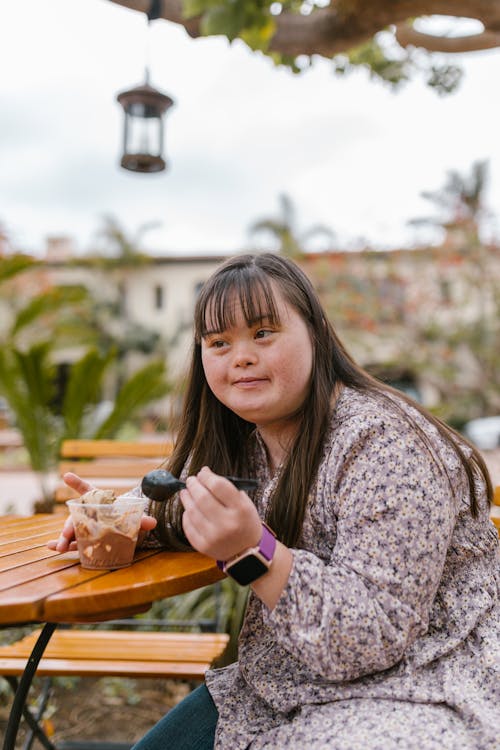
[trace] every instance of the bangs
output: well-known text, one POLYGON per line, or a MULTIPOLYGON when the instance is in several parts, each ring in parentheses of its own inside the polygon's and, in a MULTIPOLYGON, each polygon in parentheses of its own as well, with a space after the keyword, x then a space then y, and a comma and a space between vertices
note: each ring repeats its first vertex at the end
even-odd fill
POLYGON ((280 324, 274 293, 268 276, 257 268, 235 268, 213 279, 202 291, 198 300, 195 318, 195 335, 198 342, 209 332, 221 332, 235 325, 237 312, 241 311, 245 321, 249 327, 265 319, 275 326, 280 324))

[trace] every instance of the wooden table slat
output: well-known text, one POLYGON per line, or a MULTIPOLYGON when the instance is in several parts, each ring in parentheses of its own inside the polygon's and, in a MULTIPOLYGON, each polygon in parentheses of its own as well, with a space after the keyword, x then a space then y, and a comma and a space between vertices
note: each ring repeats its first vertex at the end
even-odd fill
POLYGON ((87 615, 98 614, 105 606, 113 608, 123 606, 124 599, 131 607, 144 603, 145 587, 144 582, 147 581, 147 594, 150 601, 172 596, 216 582, 224 576, 212 560, 196 552, 155 552, 153 566, 148 559, 137 560, 133 566, 113 571, 104 578, 90 581, 71 588, 66 587, 59 593, 55 593, 45 597, 43 613, 45 621, 61 621, 61 617, 67 617, 65 621, 70 622, 81 617, 83 612, 87 615))
POLYGON ((16 534, 26 530, 30 531, 40 529, 40 527, 49 527, 56 526, 57 524, 61 525, 61 521, 60 517, 53 514, 40 514, 40 517, 30 516, 31 517, 21 516, 12 517, 6 516, 0 516, 0 543, 5 537, 9 538, 16 534))
POLYGON ((47 547, 47 542, 58 537, 61 527, 61 523, 57 528, 46 530, 36 536, 15 540, 0 546, 0 559, 5 557, 23 553, 34 549, 47 547))
MULTIPOLYGON (((46 553, 44 557, 41 556, 41 551, 37 549, 32 551, 38 553, 37 558, 30 562, 26 553, 23 557, 25 565, 13 565, 9 568, 0 571, 0 592, 6 591, 15 587, 28 581, 34 581, 44 577, 53 572, 54 568, 48 570, 47 561, 51 558, 57 565, 58 569, 62 569, 73 566, 79 565, 77 553, 70 553, 61 555, 46 548, 46 553)), ((12 556, 6 559, 10 560, 17 556, 12 556)), ((44 585, 42 580, 39 585, 44 585)))
POLYGON ((64 560, 65 554, 57 558, 46 561, 47 571, 43 579, 43 585, 38 578, 29 578, 23 583, 13 587, 3 592, 0 598, 0 623, 24 622, 42 622, 47 621, 44 615, 44 604, 46 597, 52 593, 62 592, 66 589, 76 585, 81 582, 106 575, 106 571, 95 571, 85 570, 74 560, 68 569, 67 563, 68 559, 64 560))
POLYGON ((32 562, 36 562, 39 560, 45 560, 60 553, 50 550, 45 544, 31 549, 24 550, 24 552, 14 552, 9 555, 0 556, 0 574, 8 570, 13 570, 16 568, 22 568, 26 565, 32 562))
POLYGON ((21 542, 48 532, 57 535, 62 528, 65 518, 60 515, 51 515, 38 520, 25 521, 20 523, 16 522, 6 522, 4 518, 0 518, 2 522, 0 533, 0 550, 3 550, 5 546, 17 541, 21 542))
POLYGON ((204 586, 221 579, 223 575, 212 560, 195 552, 177 553, 155 550, 143 550, 137 553, 132 566, 112 571, 103 570, 95 571, 83 569, 79 564, 77 552, 68 552, 62 555, 47 550, 47 541, 57 537, 64 520, 60 517, 46 514, 21 519, 16 516, 2 517, 3 543, 0 543, 0 625, 28 622, 95 622, 114 618, 119 613, 145 611, 153 601, 204 586))

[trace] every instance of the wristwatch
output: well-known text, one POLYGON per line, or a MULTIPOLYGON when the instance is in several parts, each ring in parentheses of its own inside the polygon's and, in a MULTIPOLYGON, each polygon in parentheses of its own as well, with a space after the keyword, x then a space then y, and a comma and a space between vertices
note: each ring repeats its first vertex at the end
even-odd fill
POLYGON ((270 568, 276 547, 276 534, 262 521, 262 535, 258 546, 249 548, 235 556, 224 562, 218 561, 218 565, 226 574, 230 576, 239 584, 245 586, 250 584, 265 574, 270 568))

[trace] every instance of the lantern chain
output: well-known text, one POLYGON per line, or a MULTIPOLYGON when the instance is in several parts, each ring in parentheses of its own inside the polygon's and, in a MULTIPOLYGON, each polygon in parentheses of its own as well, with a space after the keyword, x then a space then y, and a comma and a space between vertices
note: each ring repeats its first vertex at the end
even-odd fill
POLYGON ((147 13, 148 23, 161 17, 162 4, 162 0, 151 0, 150 6, 147 13))

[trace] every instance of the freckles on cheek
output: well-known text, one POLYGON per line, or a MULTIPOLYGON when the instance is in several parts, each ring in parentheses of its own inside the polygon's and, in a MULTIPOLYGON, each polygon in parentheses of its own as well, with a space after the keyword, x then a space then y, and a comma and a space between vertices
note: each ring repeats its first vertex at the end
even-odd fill
POLYGON ((218 386, 222 385, 223 373, 222 368, 217 366, 217 364, 212 361, 207 357, 206 359, 202 358, 202 362, 204 370, 206 380, 209 387, 212 391, 216 391, 218 386))
POLYGON ((307 388, 311 380, 312 368, 312 361, 309 363, 307 355, 305 355, 303 350, 299 349, 282 366, 280 372, 280 378, 283 385, 288 389, 302 389, 307 388))

